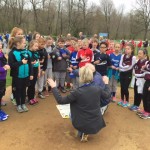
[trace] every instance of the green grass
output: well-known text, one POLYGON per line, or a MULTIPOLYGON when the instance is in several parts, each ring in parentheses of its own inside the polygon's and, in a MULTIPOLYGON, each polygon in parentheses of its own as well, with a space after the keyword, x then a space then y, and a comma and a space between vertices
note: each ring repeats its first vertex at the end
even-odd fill
POLYGON ((6 87, 10 86, 12 82, 12 77, 10 77, 10 70, 7 71, 6 83, 6 87))

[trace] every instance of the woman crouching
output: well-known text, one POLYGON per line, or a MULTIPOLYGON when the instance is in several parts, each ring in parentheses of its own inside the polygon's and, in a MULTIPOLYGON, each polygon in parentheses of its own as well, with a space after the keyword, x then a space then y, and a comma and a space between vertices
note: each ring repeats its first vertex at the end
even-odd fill
POLYGON ((52 89, 52 91, 56 100, 59 104, 68 104, 70 103, 71 114, 71 118, 73 126, 78 130, 78 134, 81 138, 81 141, 85 142, 88 141, 88 135, 91 134, 95 134, 99 131, 104 127, 106 126, 101 113, 100 109, 101 97, 103 97, 103 99, 107 99, 111 97, 111 93, 108 84, 108 78, 104 76, 103 79, 104 83, 106 84, 105 89, 101 89, 100 87, 94 86, 92 85, 94 81, 93 80, 93 72, 88 65, 84 67, 82 67, 79 71, 79 80, 80 84, 82 84, 80 87, 73 91, 68 95, 64 97, 61 96, 56 86, 56 81, 55 83, 52 79, 48 79, 47 83, 48 82, 52 89))

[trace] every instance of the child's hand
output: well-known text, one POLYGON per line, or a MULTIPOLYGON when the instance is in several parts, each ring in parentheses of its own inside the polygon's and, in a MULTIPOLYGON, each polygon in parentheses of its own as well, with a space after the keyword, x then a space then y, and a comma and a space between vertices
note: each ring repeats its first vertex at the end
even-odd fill
POLYGON ((150 91, 150 87, 149 86, 148 91, 150 91))
POLYGON ((73 68, 73 65, 70 65, 71 68, 73 68))
POLYGON ((103 76, 103 80, 105 84, 108 84, 109 82, 109 78, 107 76, 103 76))
POLYGON ((6 65, 3 67, 5 70, 9 70, 10 68, 10 66, 8 65, 6 65))
POLYGON ((40 78, 40 71, 38 74, 38 78, 40 78))
POLYGON ((52 56, 48 55, 48 59, 52 58, 50 57, 52 56))
POLYGON ((67 56, 66 54, 62 54, 62 55, 65 59, 67 56))
POLYGON ((62 57, 58 57, 57 60, 62 60, 62 57))
POLYGON ((45 75, 45 71, 42 71, 42 75, 45 75))
POLYGON ((74 71, 76 68, 77 70, 77 66, 73 66, 74 71))
POLYGON ((44 59, 43 59, 39 62, 42 63, 44 62, 44 59))
POLYGON ((47 82, 51 87, 52 88, 56 87, 56 81, 53 81, 50 77, 47 81, 47 82))
POLYGON ((146 67, 146 66, 147 65, 142 66, 141 70, 142 69, 143 71, 146 67))
POLYGON ((36 60, 31 63, 32 64, 36 64, 36 60))
POLYGON ((100 60, 98 60, 93 63, 95 64, 99 64, 100 62, 100 60))
POLYGON ((70 67, 66 69, 69 71, 67 72, 72 72, 74 70, 70 67))
POLYGON ((116 67, 114 66, 110 67, 115 70, 116 70, 116 67))
POLYGON ((25 57, 22 61, 23 64, 27 64, 28 60, 25 59, 25 57))
POLYGON ((34 77, 32 76, 30 76, 30 80, 33 80, 34 77))
POLYGON ((82 56, 81 54, 81 59, 84 60, 86 59, 86 56, 82 56))

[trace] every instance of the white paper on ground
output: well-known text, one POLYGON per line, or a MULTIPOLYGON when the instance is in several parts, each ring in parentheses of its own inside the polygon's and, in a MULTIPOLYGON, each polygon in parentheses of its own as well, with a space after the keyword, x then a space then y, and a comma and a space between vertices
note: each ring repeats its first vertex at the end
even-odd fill
POLYGON ((56 106, 60 113, 62 117, 63 118, 68 119, 66 118, 70 118, 70 104, 67 104, 63 105, 56 105, 56 106))

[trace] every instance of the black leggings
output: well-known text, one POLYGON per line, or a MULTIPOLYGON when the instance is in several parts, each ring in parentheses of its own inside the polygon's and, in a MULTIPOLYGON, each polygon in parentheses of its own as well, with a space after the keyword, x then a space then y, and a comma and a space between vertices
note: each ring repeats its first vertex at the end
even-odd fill
POLYGON ((132 78, 132 70, 124 72, 122 72, 120 74, 120 78, 121 92, 121 98, 124 102, 124 97, 126 101, 129 102, 129 93, 128 89, 132 78))
POLYGON ((28 99, 29 100, 30 100, 34 99, 35 93, 35 85, 37 80, 38 72, 38 68, 37 67, 35 68, 34 66, 33 71, 33 78, 34 76, 33 80, 30 80, 29 86, 27 91, 28 99))
POLYGON ((15 83, 16 79, 15 78, 17 77, 12 77, 12 90, 13 98, 16 99, 16 84, 15 83))
POLYGON ((29 82, 29 78, 15 78, 16 92, 15 93, 17 106, 20 105, 25 104, 26 92, 26 87, 27 87, 29 82))
POLYGON ((148 89, 150 86, 150 80, 146 80, 145 85, 144 83, 143 96, 143 101, 144 111, 148 112, 149 114, 150 112, 150 91, 148 91, 148 89))
POLYGON ((1 108, 1 102, 2 98, 5 94, 6 88, 6 80, 0 80, 0 110, 1 108))
POLYGON ((142 98, 142 94, 139 94, 137 90, 138 90, 138 86, 137 88, 136 83, 137 79, 135 79, 134 90, 134 105, 139 106, 140 106, 140 105, 142 98))

